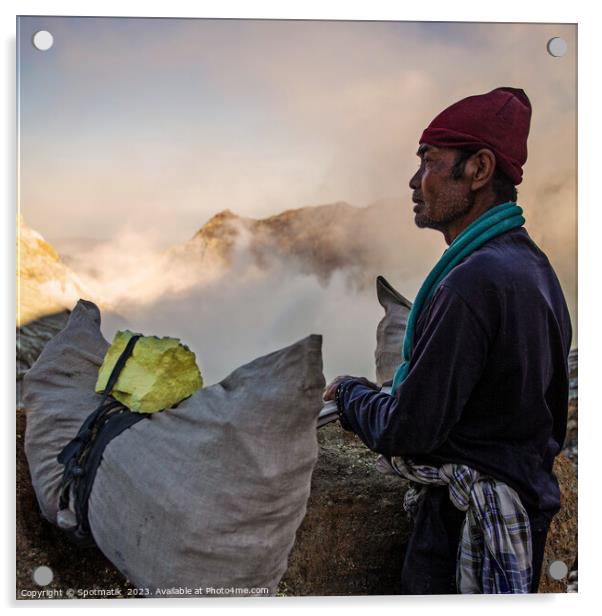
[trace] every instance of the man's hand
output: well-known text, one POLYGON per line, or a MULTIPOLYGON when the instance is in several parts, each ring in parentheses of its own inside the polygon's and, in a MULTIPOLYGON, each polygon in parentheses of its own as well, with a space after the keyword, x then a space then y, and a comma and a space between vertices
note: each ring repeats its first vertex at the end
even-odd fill
POLYGON ((330 384, 328 384, 324 391, 323 398, 324 401, 334 400, 336 390, 340 383, 345 380, 352 379, 359 382, 363 385, 376 391, 380 390, 380 387, 374 383, 363 377, 355 377, 348 375, 342 375, 344 376, 339 376, 332 380, 330 384))

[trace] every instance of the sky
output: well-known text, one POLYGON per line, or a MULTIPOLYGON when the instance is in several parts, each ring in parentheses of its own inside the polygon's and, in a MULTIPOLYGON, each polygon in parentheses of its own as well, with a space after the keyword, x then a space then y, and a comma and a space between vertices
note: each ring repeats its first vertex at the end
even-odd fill
MULTIPOLYGON (((396 199, 411 212, 409 180, 418 163, 415 154, 420 133, 435 115, 454 101, 504 85, 524 88, 533 104, 533 115, 523 182, 519 187, 519 204, 524 208, 528 232, 548 255, 559 276, 576 326, 577 237, 576 218, 576 29, 575 25, 181 19, 24 17, 18 25, 19 203, 24 219, 60 252, 81 238, 108 243, 133 234, 158 250, 187 240, 214 214, 227 208, 241 215, 260 218, 292 208, 341 201, 362 207, 381 199, 396 199), (42 53, 31 45, 32 35, 41 28, 54 34, 54 47, 42 53), (546 52, 546 42, 558 35, 568 43, 567 55, 556 59, 546 52)), ((445 246, 441 237, 426 236, 409 222, 407 235, 422 233, 427 249, 420 253, 416 277, 403 289, 410 298, 445 246)))

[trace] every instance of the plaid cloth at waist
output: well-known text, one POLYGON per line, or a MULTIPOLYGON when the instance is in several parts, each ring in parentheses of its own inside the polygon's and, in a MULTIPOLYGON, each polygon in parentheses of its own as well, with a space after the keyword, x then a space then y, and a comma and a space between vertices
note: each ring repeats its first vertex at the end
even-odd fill
POLYGON ((413 518, 420 501, 429 485, 448 485, 450 499, 456 508, 467 513, 463 523, 457 557, 456 580, 458 592, 464 594, 487 593, 529 593, 532 574, 532 546, 529 516, 524 508, 516 491, 503 482, 494 479, 464 465, 456 464, 444 464, 441 468, 425 465, 417 465, 407 458, 394 457, 390 459, 380 456, 377 461, 377 467, 380 472, 396 474, 411 481, 411 486, 405 495, 404 508, 413 518))

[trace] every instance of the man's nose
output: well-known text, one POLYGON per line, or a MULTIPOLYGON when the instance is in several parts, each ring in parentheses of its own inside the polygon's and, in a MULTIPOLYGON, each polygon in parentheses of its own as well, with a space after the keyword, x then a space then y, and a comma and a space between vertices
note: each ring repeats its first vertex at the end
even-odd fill
POLYGON ((420 179, 420 170, 418 170, 411 178, 409 183, 409 187, 414 190, 419 189, 421 184, 420 179))

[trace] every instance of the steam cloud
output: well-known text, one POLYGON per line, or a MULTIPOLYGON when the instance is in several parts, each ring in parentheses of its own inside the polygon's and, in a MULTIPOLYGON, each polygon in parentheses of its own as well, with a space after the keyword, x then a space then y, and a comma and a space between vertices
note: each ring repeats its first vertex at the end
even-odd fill
MULTIPOLYGON (((412 298, 425 272, 420 264, 429 261, 429 253, 438 251, 441 240, 432 235, 426 236, 404 222, 411 221, 410 205, 386 201, 368 208, 354 208, 346 204, 298 210, 301 214, 292 216, 292 250, 300 250, 294 243, 304 219, 313 220, 314 230, 301 242, 306 254, 296 255, 277 250, 268 242, 258 257, 258 230, 252 232, 238 217, 231 222, 236 232, 234 246, 227 262, 220 258, 221 236, 204 244, 198 240, 168 251, 158 251, 152 237, 132 232, 121 233, 111 242, 97 244, 92 250, 84 244, 73 244, 63 258, 102 307, 102 333, 110 342, 117 330, 127 328, 147 334, 178 337, 193 350, 207 383, 217 382, 242 363, 291 343, 311 333, 324 335, 324 372, 327 380, 339 374, 363 375, 374 379, 374 354, 377 324, 383 314, 375 294, 375 278, 379 273, 384 275, 412 298), (336 227, 326 223, 342 208, 345 214, 336 227), (320 270, 323 264, 338 256, 345 261, 320 270)), ((280 231, 277 239, 288 247, 288 243, 280 231)))

